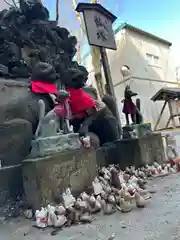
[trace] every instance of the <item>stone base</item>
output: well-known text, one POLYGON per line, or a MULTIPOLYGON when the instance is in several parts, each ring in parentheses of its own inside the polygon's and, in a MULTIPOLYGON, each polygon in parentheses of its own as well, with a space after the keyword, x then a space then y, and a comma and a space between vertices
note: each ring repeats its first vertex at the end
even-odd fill
POLYGON ((123 129, 124 132, 129 131, 129 127, 130 128, 135 131, 137 137, 140 138, 146 135, 147 134, 152 132, 151 125, 150 123, 143 123, 141 124, 137 124, 128 126, 124 126, 123 129))
POLYGON ((4 167, 0 168, 0 205, 2 205, 8 201, 10 199, 16 200, 17 197, 22 195, 23 193, 23 188, 22 173, 22 169, 21 165, 18 165, 14 166, 4 167))
POLYGON ((103 149, 106 164, 119 164, 123 168, 127 166, 134 165, 137 167, 147 164, 151 164, 155 161, 156 161, 161 164, 165 161, 164 149, 161 134, 152 134, 154 135, 145 136, 141 138, 133 139, 125 139, 116 141, 115 145, 110 146, 108 147, 104 147, 104 151, 103 149))
POLYGON ((124 140, 120 140, 117 142, 116 149, 117 163, 118 163, 123 167, 133 165, 138 166, 136 167, 141 166, 147 164, 152 164, 155 160, 159 163, 163 163, 165 158, 164 153, 163 145, 162 141, 161 134, 152 135, 148 136, 141 137, 143 138, 124 140))
POLYGON ((101 147, 96 151, 97 159, 97 165, 99 166, 103 166, 111 164, 116 162, 117 161, 117 157, 114 153, 115 150, 116 152, 116 144, 114 143, 112 143, 101 147))
POLYGON ((67 150, 73 150, 80 149, 81 145, 80 141, 79 140, 79 134, 73 133, 69 133, 71 134, 59 134, 56 136, 42 138, 38 138, 38 139, 32 141, 32 147, 31 152, 29 156, 31 158, 42 157, 50 155, 56 152, 61 152, 67 150))
POLYGON ((32 205, 33 209, 37 209, 41 206, 53 201, 61 196, 63 190, 70 186, 74 194, 80 193, 85 188, 91 186, 93 180, 96 175, 96 153, 94 149, 82 149, 78 150, 72 150, 67 152, 54 154, 54 155, 42 158, 28 159, 23 162, 23 171, 24 187, 27 200, 30 205, 32 205))

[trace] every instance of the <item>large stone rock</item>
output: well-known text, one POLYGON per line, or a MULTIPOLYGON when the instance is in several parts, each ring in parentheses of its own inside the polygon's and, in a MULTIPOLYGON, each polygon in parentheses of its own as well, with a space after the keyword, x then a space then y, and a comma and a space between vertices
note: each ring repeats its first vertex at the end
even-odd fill
POLYGON ((24 187, 28 204, 32 205, 33 209, 36 209, 43 205, 53 201, 58 198, 67 187, 71 187, 73 193, 76 195, 92 184, 92 181, 96 175, 96 153, 94 149, 81 149, 79 150, 73 150, 62 153, 57 153, 53 155, 48 157, 32 159, 28 159, 23 162, 23 169, 24 187))
POLYGON ((0 124, 0 155, 1 165, 4 166, 16 165, 20 163, 26 157, 30 150, 31 142, 32 137, 33 137, 31 124, 27 121, 22 119, 14 119, 9 121, 8 121, 3 124, 0 124))

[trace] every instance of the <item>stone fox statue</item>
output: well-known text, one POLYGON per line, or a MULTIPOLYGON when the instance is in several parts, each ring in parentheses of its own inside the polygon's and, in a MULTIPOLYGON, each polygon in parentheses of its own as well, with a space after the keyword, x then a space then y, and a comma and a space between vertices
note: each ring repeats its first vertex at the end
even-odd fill
POLYGON ((103 101, 99 101, 98 98, 97 93, 95 89, 91 87, 85 87, 88 77, 88 73, 85 67, 81 66, 77 67, 77 63, 74 63, 74 66, 70 67, 67 72, 63 71, 63 77, 61 80, 64 85, 66 89, 70 94, 69 103, 72 114, 71 124, 72 124, 75 132, 79 132, 81 136, 82 135, 89 135, 89 131, 95 138, 95 134, 99 139, 100 145, 117 140, 119 137, 119 128, 116 114, 115 114, 115 101, 111 96, 107 95, 104 96, 103 101))
POLYGON ((24 88, 24 93, 16 96, 15 98, 9 94, 9 100, 5 107, 1 107, 1 114, 0 135, 1 141, 0 154, 0 158, 2 162, 2 165, 13 165, 20 162, 22 160, 30 153, 31 147, 31 142, 34 137, 38 124, 39 120, 39 107, 38 103, 41 99, 45 104, 45 115, 54 108, 54 104, 50 94, 56 94, 56 89, 57 75, 55 69, 51 65, 46 63, 40 62, 35 67, 32 75, 30 84, 29 88, 24 88), (45 85, 49 90, 47 91, 40 88, 45 85), (9 145, 11 147, 9 150, 9 145))
MULTIPOLYGON (((129 125, 129 114, 131 117, 131 121, 132 119, 133 124, 138 124, 142 122, 142 116, 140 112, 140 105, 139 107, 134 104, 131 97, 139 95, 136 93, 132 92, 129 85, 127 85, 124 92, 124 99, 122 101, 124 105, 123 106, 123 113, 125 114, 126 120, 126 124, 129 125)), ((140 104, 138 99, 138 101, 137 100, 139 106, 140 104)))
POLYGON ((39 108, 39 120, 37 128, 35 134, 34 138, 43 137, 47 137, 54 136, 59 133, 62 134, 71 132, 71 130, 69 122, 70 116, 71 116, 70 109, 67 99, 70 95, 65 91, 59 91, 58 93, 58 97, 55 96, 57 95, 51 94, 50 93, 50 97, 54 103, 54 108, 51 110, 46 114, 46 108, 45 103, 41 98, 38 102, 39 108))
MULTIPOLYGON (((105 103, 105 102, 98 100, 97 95, 95 92, 95 89, 86 87, 81 89, 72 89, 66 88, 70 93, 70 107, 72 111, 72 118, 71 123, 73 126, 75 132, 79 132, 80 134, 85 136, 92 133, 99 137, 100 145, 117 140, 119 138, 118 125, 117 118, 113 115, 111 111, 105 103)), ((106 99, 106 97, 103 98, 106 99)))
POLYGON ((55 76, 50 76, 51 72, 54 74, 56 70, 49 66, 51 65, 45 63, 39 62, 34 69, 31 79, 31 91, 34 93, 39 94, 39 96, 47 95, 52 103, 52 109, 47 112, 46 109, 46 105, 42 98, 38 101, 39 111, 39 120, 37 128, 35 132, 35 138, 39 137, 43 137, 54 136, 58 133, 62 133, 62 132, 66 133, 70 132, 69 120, 70 116, 70 112, 69 105, 67 100, 69 96, 68 92, 62 89, 58 90, 57 85, 55 82, 55 76), (62 129, 65 127, 66 122, 66 129, 62 129), (54 77, 54 79, 51 78, 54 77))

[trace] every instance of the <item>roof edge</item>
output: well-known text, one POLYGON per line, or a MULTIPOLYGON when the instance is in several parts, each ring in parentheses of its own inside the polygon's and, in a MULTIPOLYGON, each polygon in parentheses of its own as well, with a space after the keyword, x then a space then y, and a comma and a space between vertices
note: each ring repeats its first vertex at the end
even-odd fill
POLYGON ((121 24, 116 30, 115 33, 116 33, 123 29, 130 29, 130 30, 141 34, 148 37, 163 43, 169 46, 169 47, 172 46, 172 43, 166 40, 155 35, 145 31, 136 27, 125 22, 126 23, 121 24))

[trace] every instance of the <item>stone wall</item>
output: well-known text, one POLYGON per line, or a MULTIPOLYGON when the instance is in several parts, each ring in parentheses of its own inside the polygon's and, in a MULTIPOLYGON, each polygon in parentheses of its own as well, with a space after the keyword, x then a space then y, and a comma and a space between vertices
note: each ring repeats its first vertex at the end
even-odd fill
POLYGON ((49 157, 32 159, 28 159, 23 162, 23 171, 24 187, 27 199, 29 204, 33 206, 34 210, 38 208, 42 205, 55 200, 55 199, 60 198, 60 194, 68 187, 71 187, 73 194, 77 195, 86 188, 92 185, 92 181, 96 175, 96 153, 94 149, 82 149, 61 153, 57 153, 49 157))

